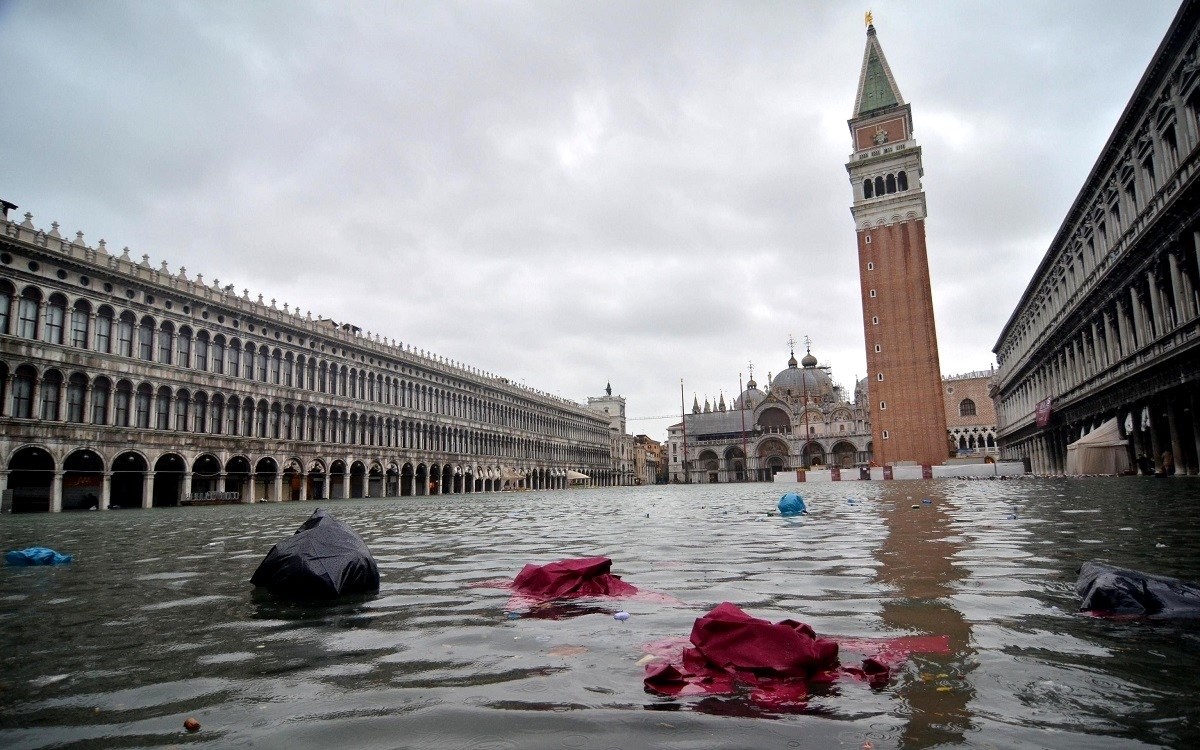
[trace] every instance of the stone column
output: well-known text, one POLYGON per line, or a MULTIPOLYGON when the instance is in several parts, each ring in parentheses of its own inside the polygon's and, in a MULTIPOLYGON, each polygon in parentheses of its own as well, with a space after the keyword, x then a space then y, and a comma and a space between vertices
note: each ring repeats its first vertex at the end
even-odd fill
POLYGON ((1200 396, 1198 396, 1196 390, 1192 389, 1189 397, 1190 401, 1190 412, 1192 424, 1193 440, 1197 458, 1197 462, 1189 467, 1189 474, 1194 475, 1200 473, 1200 453, 1200 415, 1197 410, 1200 408, 1200 396))
POLYGON ((1152 398, 1149 403, 1150 421, 1149 425, 1150 451, 1150 457, 1155 467, 1160 469, 1160 462, 1162 449, 1159 438, 1159 431, 1156 423, 1161 417, 1158 412, 1157 407, 1158 403, 1156 399, 1152 398))
POLYGON ((301 474, 300 476, 301 480, 299 498, 299 502, 305 502, 307 499, 307 492, 309 480, 308 474, 301 474))
POLYGON ((277 471, 274 478, 274 495, 271 501, 278 502, 283 502, 282 489, 282 483, 283 477, 281 473, 277 471))
POLYGON ((1186 473, 1180 463, 1184 460, 1182 448, 1182 442, 1177 423, 1177 408, 1175 399, 1171 399, 1167 401, 1167 413, 1169 437, 1172 455, 1176 473, 1181 474, 1186 473))
POLYGON ((142 508, 147 509, 153 507, 153 484, 155 473, 154 471, 149 470, 144 473, 142 499, 142 508))
POLYGON ((60 470, 54 470, 52 477, 52 481, 50 489, 50 512, 62 512, 63 476, 64 472, 60 470))
POLYGON ((332 499, 330 496, 330 474, 327 469, 323 475, 323 489, 322 493, 323 499, 327 500, 332 499))
POLYGON ((101 495, 99 505, 99 510, 109 510, 111 499, 111 489, 112 471, 105 471, 102 476, 102 484, 101 495))
POLYGON ((189 500, 192 492, 192 487, 193 475, 191 471, 184 471, 180 501, 189 500))
POLYGON ((242 503, 253 503, 257 501, 255 494, 257 490, 256 483, 256 474, 252 471, 243 482, 242 489, 242 503))
POLYGON ((1146 336, 1138 292, 1136 286, 1129 289, 1130 297, 1130 306, 1132 323, 1131 330, 1131 334, 1132 344, 1131 351, 1141 347, 1146 340, 1146 336))
POLYGON ((1105 346, 1104 347, 1104 364, 1105 368, 1110 367, 1116 360, 1114 353, 1114 347, 1120 345, 1114 338, 1112 322, 1109 312, 1106 309, 1103 313, 1103 325, 1105 346))
POLYGON ((1180 324, 1191 319, 1192 315, 1190 301, 1184 290, 1182 276, 1176 255, 1178 248, 1171 248, 1167 253, 1171 291, 1177 316, 1176 325, 1180 324))
POLYGON ((8 416, 12 416, 13 412, 13 384, 14 376, 11 370, 4 380, 4 390, 5 396, 2 406, 4 415, 8 416))
POLYGON ((41 398, 43 381, 41 375, 34 379, 31 396, 30 417, 34 419, 41 420, 42 416, 42 407, 41 398))
POLYGON ((342 499, 348 500, 351 496, 350 490, 351 482, 350 463, 348 460, 346 472, 342 474, 342 499))
POLYGON ((93 386, 90 381, 84 391, 84 396, 82 404, 82 415, 81 424, 92 424, 92 412, 93 386))
POLYGON ((1149 270, 1146 274, 1150 301, 1152 326, 1154 333, 1151 338, 1155 338, 1161 336, 1167 329, 1166 322, 1163 314, 1159 291, 1155 274, 1153 270, 1149 270))

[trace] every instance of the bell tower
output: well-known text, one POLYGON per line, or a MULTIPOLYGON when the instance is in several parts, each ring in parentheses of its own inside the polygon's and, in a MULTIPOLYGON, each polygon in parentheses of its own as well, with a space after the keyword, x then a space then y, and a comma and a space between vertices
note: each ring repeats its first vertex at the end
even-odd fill
POLYGON ((948 456, 947 433, 925 235, 926 203, 921 181, 923 174, 921 151, 913 136, 911 107, 901 96, 868 14, 866 45, 852 118, 848 121, 853 145, 847 168, 853 191, 852 213, 856 227, 872 428, 874 461, 881 465, 901 463, 943 464, 948 456))

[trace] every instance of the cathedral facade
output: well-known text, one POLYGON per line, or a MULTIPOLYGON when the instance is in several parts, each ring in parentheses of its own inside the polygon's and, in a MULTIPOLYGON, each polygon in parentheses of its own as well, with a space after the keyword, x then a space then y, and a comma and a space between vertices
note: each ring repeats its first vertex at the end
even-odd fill
POLYGON ((869 465, 872 459, 872 439, 865 379, 857 385, 853 401, 846 400, 841 387, 834 382, 826 367, 818 366, 818 359, 809 352, 798 362, 792 353, 786 368, 767 381, 765 390, 760 390, 752 374, 742 393, 728 406, 722 395, 714 406, 707 398, 702 408, 697 398, 681 422, 668 428, 669 481, 680 483, 706 483, 756 481, 770 481, 779 472, 834 466, 845 469, 869 465))

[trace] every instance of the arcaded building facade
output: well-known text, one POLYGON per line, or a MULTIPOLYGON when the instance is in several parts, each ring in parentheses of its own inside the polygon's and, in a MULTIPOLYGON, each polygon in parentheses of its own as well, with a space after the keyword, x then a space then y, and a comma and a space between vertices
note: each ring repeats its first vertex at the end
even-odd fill
POLYGON ((947 458, 946 425, 942 409, 929 407, 940 403, 942 386, 925 236, 926 202, 921 183, 923 172, 921 149, 914 138, 911 106, 904 102, 873 28, 868 25, 866 46, 850 129, 853 145, 847 168, 853 190, 852 213, 856 226, 866 357, 870 387, 870 415, 875 461, 879 464, 943 464, 947 458))
POLYGON ((505 379, 277 304, 194 276, 114 252, 60 235, 56 223, 47 229, 7 215, 14 206, 6 202, 0 229, 0 484, 6 509, 24 511, 166 506, 205 500, 270 501, 472 493, 514 489, 567 488, 567 471, 586 475, 592 485, 613 482, 608 420, 584 405, 510 383, 505 379))
POLYGON ((809 351, 799 363, 792 353, 786 368, 768 380, 766 391, 760 390, 752 374, 745 390, 728 407, 722 395, 715 406, 706 398, 703 408, 695 397, 691 413, 684 415, 683 421, 668 428, 669 481, 676 483, 716 483, 750 481, 770 481, 781 471, 832 466, 848 468, 870 464, 872 445, 865 383, 859 383, 853 403, 847 400, 824 366, 809 351))
POLYGON ((1177 473, 1200 472, 1200 300, 1197 249, 1200 244, 1200 2, 1184 2, 994 347, 998 365, 994 386, 999 438, 1004 458, 1025 458, 1036 473, 1058 473, 1065 469, 1067 445, 1103 422, 1116 418, 1133 460, 1143 454, 1160 469, 1172 463, 1177 473))

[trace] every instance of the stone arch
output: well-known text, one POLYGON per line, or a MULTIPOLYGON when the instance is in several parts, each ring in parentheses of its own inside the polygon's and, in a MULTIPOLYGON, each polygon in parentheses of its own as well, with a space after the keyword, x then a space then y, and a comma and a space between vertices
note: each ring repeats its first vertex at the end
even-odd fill
POLYGON ((194 496, 198 495, 202 496, 207 493, 223 491, 222 482, 223 467, 220 460, 213 453, 202 453, 192 463, 192 492, 194 496))
POLYGON ((249 500, 254 501, 265 501, 280 502, 283 498, 276 493, 276 479, 280 474, 278 462, 271 456, 264 456, 255 463, 253 495, 249 500))
POLYGON ((253 502, 253 488, 250 483, 251 467, 250 461, 246 456, 238 454, 228 459, 225 464, 225 486, 224 491, 231 493, 237 493, 236 498, 244 502, 253 502))
POLYGON ((791 465, 791 458, 790 451, 786 442, 779 438, 769 438, 760 442, 756 450, 759 468, 759 479, 768 479, 778 472, 789 470, 791 465))
POLYGON ((746 481, 746 459, 745 454, 740 446, 729 446, 724 452, 723 456, 725 468, 728 473, 729 481, 746 481))
POLYGON ((52 510, 52 492, 55 469, 55 460, 49 451, 41 446, 26 446, 20 448, 13 453, 8 462, 7 467, 9 473, 7 485, 12 494, 11 509, 13 513, 37 512, 48 512, 52 510))
POLYGON ((304 480, 308 483, 308 497, 314 499, 328 499, 327 485, 328 475, 325 462, 320 459, 315 459, 310 462, 309 467, 304 480))
POLYGON ((415 468, 411 462, 405 462, 400 469, 400 475, 399 479, 400 483, 399 494, 403 497, 416 495, 416 473, 415 468))
POLYGON ((174 507, 179 505, 182 498, 184 483, 184 474, 187 468, 187 463, 178 453, 164 453, 155 461, 151 500, 152 507, 174 507))
POLYGON ((787 411, 777 406, 769 406, 761 411, 756 418, 755 425, 769 432, 790 432, 791 428, 791 418, 787 411))
POLYGON ((362 461, 356 460, 350 466, 350 498, 361 498, 369 496, 367 483, 368 475, 366 466, 362 461))
POLYGON ((63 474, 61 504, 62 511, 100 509, 103 497, 104 471, 104 459, 95 451, 85 447, 74 451, 67 456, 63 463, 63 474))
POLYGON ((329 488, 330 498, 344 498, 349 497, 349 478, 350 480, 349 468, 344 460, 340 459, 336 459, 330 463, 329 472, 329 488))
POLYGON ((117 456, 112 463, 111 495, 109 507, 114 509, 143 507, 149 504, 150 498, 146 496, 145 480, 149 464, 146 458, 139 451, 126 451, 117 456))
POLYGON ((831 452, 831 463, 842 468, 851 468, 856 464, 857 456, 857 451, 854 445, 847 441, 839 441, 833 445, 831 452))
POLYGON ((825 450, 818 441, 810 440, 805 443, 801 453, 803 464, 807 467, 823 467, 827 462, 825 450))

